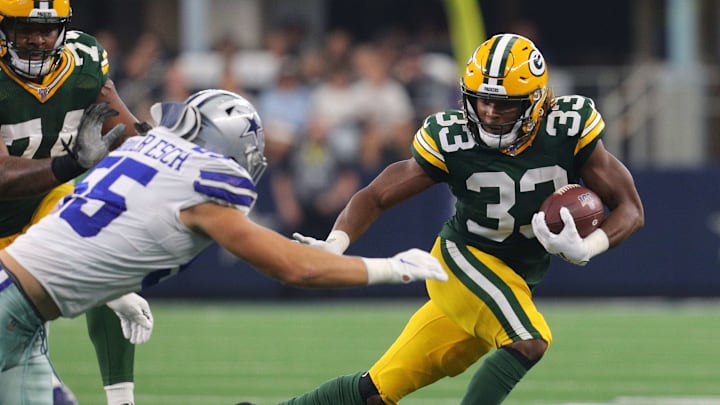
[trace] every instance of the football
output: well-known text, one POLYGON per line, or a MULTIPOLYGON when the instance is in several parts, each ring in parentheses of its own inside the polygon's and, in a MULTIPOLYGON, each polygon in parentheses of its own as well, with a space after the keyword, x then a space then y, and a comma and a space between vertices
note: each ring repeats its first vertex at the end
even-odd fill
POLYGON ((603 202, 597 194, 591 190, 578 184, 569 184, 559 189, 545 199, 539 210, 545 212, 546 222, 550 231, 557 234, 561 231, 564 226, 559 213, 561 207, 567 207, 574 219, 579 235, 584 238, 600 226, 604 218, 605 211, 603 202))

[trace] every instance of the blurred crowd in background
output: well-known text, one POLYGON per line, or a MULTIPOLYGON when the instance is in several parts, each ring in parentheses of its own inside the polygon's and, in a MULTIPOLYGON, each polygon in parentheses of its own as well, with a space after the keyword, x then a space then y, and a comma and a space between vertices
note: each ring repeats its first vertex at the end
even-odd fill
MULTIPOLYGON (((149 105, 160 100, 182 100, 195 90, 214 87, 236 91, 252 100, 263 118, 270 164, 256 212, 268 226, 285 233, 296 231, 323 238, 346 200, 389 162, 409 157, 411 140, 427 114, 459 107, 459 71, 441 1, 385 3, 379 0, 359 3, 315 0, 305 5, 313 11, 288 19, 297 4, 291 1, 205 1, 207 26, 192 31, 179 5, 194 5, 194 1, 109 1, 105 4, 87 0, 74 0, 78 11, 70 24, 97 36, 110 55, 111 72, 122 98, 139 118, 149 121, 149 105), (183 44, 184 32, 208 37, 201 50, 183 44), (238 10, 242 2, 248 15, 264 16, 257 27, 238 10), (144 9, 144 19, 129 18, 144 9), (241 35, 227 21, 244 28, 241 35), (158 17, 167 20, 165 25, 157 25, 158 17)), ((562 17, 585 6, 569 0, 557 2, 567 13, 556 13, 536 1, 510 0, 505 4, 481 1, 488 35, 502 30, 527 35, 540 47, 549 64, 550 81, 556 95, 581 94, 594 99, 607 125, 606 147, 633 169, 694 168, 720 163, 720 133, 715 129, 720 121, 720 75, 716 69, 720 31, 709 17, 720 8, 710 0, 645 0, 634 2, 612 1, 580 19, 562 17)))
POLYGON ((209 52, 196 55, 174 55, 153 31, 141 34, 132 48, 123 53, 113 32, 105 30, 94 33, 108 52, 111 65, 110 73, 123 100, 140 119, 150 122, 149 107, 160 99, 180 101, 199 88, 212 87, 226 89, 244 95, 254 103, 262 117, 267 141, 266 153, 270 170, 263 180, 271 192, 258 202, 260 211, 265 211, 264 220, 277 230, 287 234, 296 231, 321 237, 331 229, 334 219, 353 193, 390 162, 410 157, 410 143, 426 115, 458 106, 460 96, 457 79, 457 66, 447 51, 428 51, 428 47, 442 48, 437 42, 427 45, 395 34, 370 42, 358 42, 346 31, 338 29, 327 32, 319 47, 301 47, 301 31, 282 27, 267 35, 263 49, 252 51, 254 66, 250 75, 244 75, 240 58, 247 57, 229 36, 221 38, 209 52))

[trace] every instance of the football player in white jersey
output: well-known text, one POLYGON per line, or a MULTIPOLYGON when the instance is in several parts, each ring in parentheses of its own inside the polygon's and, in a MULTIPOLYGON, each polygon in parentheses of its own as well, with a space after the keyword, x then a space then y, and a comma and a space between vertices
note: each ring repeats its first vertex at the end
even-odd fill
MULTIPOLYGON (((109 147, 120 144, 122 139, 136 135, 135 124, 137 120, 119 96, 109 75, 110 64, 107 52, 94 36, 70 28, 72 9, 69 0, 0 0, 0 115, 0 242, 0 249, 4 248, 58 205, 59 200, 73 191, 73 180, 106 155, 109 147), (107 132, 103 140, 108 141, 70 154, 74 145, 84 142, 85 136, 79 127, 84 110, 92 104, 106 102, 116 112, 102 124, 107 132), (123 129, 110 131, 119 123, 124 123, 123 129)), ((123 338, 122 325, 113 311, 103 305, 87 312, 85 317, 90 340, 93 345, 108 405, 132 405, 134 401, 134 364, 135 346, 123 338)), ((69 389, 56 380, 54 405, 78 405, 69 389)), ((150 306, 138 294, 130 294, 125 299, 148 312, 150 306)))
MULTIPOLYGON (((266 167, 263 127, 255 108, 241 96, 222 90, 205 90, 192 95, 183 103, 160 103, 153 106, 152 115, 160 125, 143 136, 130 138, 98 164, 63 202, 58 211, 42 220, 0 253, 0 404, 47 405, 52 404, 50 380, 51 366, 46 351, 45 323, 60 317, 75 317, 96 306, 157 283, 178 272, 193 258, 214 241, 267 275, 292 286, 332 288, 384 283, 403 283, 425 279, 447 280, 447 276, 437 260, 428 253, 417 249, 402 252, 391 258, 366 258, 343 256, 299 244, 255 223, 247 216, 257 199, 255 185, 266 167)), ((145 333, 140 321, 129 337, 132 341, 145 333)), ((132 309, 125 317, 138 320, 145 315, 132 309)), ((123 315, 123 305, 114 305, 113 309, 123 315)))

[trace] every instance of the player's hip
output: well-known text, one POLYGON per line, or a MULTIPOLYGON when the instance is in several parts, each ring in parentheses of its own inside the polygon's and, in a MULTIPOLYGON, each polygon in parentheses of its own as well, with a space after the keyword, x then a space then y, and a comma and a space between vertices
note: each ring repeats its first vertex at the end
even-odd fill
POLYGON ((524 279, 500 259, 471 246, 464 245, 442 238, 438 238, 433 248, 433 254, 442 262, 450 277, 447 282, 428 281, 427 285, 429 296, 444 313, 469 334, 479 337, 498 347, 520 340, 537 339, 551 341, 551 332, 544 318, 533 303, 531 291, 524 279))
POLYGON ((18 236, 26 232, 28 228, 36 223, 46 216, 56 208, 63 197, 70 194, 73 190, 73 185, 70 183, 66 183, 54 188, 39 201, 34 209, 26 215, 17 215, 12 218, 13 223, 5 223, 5 221, 0 221, 3 224, 0 230, 0 235, 6 235, 0 238, 0 250, 11 244, 18 236))

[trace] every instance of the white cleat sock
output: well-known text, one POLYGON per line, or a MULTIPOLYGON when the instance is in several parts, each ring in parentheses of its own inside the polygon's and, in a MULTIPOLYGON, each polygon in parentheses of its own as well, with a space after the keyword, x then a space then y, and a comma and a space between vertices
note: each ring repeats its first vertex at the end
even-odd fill
POLYGON ((105 386, 104 388, 106 392, 107 401, 107 405, 134 405, 134 383, 130 382, 124 382, 105 386))

